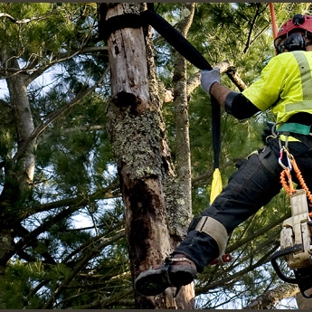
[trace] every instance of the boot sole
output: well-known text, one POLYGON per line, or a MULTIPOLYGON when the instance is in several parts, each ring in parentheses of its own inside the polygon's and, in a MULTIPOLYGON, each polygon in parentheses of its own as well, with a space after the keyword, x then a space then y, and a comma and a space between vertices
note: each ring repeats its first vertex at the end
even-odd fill
POLYGON ((151 269, 143 272, 139 275, 135 281, 135 288, 139 294, 146 296, 154 296, 158 295, 163 292, 166 288, 171 287, 178 287, 186 285, 192 282, 196 275, 196 270, 190 267, 186 268, 182 265, 175 265, 169 267, 169 273, 162 268, 155 269, 151 269))

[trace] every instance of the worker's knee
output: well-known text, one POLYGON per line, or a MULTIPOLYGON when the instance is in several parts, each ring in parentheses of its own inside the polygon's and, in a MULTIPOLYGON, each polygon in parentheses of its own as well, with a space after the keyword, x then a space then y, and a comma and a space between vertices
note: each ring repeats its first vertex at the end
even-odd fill
POLYGON ((213 238, 216 242, 218 246, 219 250, 219 255, 220 255, 224 254, 228 239, 228 234, 226 229, 222 223, 211 217, 205 216, 200 217, 194 218, 189 227, 189 231, 194 230, 198 232, 202 232, 208 235, 213 238))

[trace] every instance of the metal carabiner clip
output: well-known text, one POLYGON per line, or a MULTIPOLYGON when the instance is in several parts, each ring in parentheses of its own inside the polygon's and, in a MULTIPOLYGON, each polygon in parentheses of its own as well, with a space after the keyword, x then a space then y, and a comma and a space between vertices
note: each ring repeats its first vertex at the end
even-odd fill
POLYGON ((290 171, 292 170, 292 166, 290 158, 293 156, 289 153, 289 152, 287 148, 284 146, 285 147, 281 147, 279 155, 279 157, 278 161, 280 165, 283 169, 288 169, 290 171), (286 153, 287 158, 287 162, 288 166, 284 165, 282 161, 284 152, 286 153))

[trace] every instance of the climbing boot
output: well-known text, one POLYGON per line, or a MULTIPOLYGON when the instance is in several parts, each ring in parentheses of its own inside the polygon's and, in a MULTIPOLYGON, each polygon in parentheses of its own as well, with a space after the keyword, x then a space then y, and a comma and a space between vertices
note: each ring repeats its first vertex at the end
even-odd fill
POLYGON ((192 282, 196 276, 196 266, 193 261, 187 259, 183 254, 177 254, 172 257, 166 258, 164 264, 156 268, 151 269, 140 273, 138 277, 136 278, 134 286, 137 292, 142 295, 147 296, 155 296, 161 293, 168 287, 177 287, 176 295, 182 286, 186 285, 192 282))

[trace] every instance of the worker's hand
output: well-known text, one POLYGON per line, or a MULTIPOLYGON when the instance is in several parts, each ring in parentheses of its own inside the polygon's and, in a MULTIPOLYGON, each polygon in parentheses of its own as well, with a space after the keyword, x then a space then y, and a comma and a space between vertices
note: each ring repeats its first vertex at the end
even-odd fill
POLYGON ((211 70, 205 70, 201 71, 201 85, 204 90, 208 93, 210 94, 210 90, 212 85, 216 82, 220 83, 220 72, 219 68, 214 68, 211 70))

